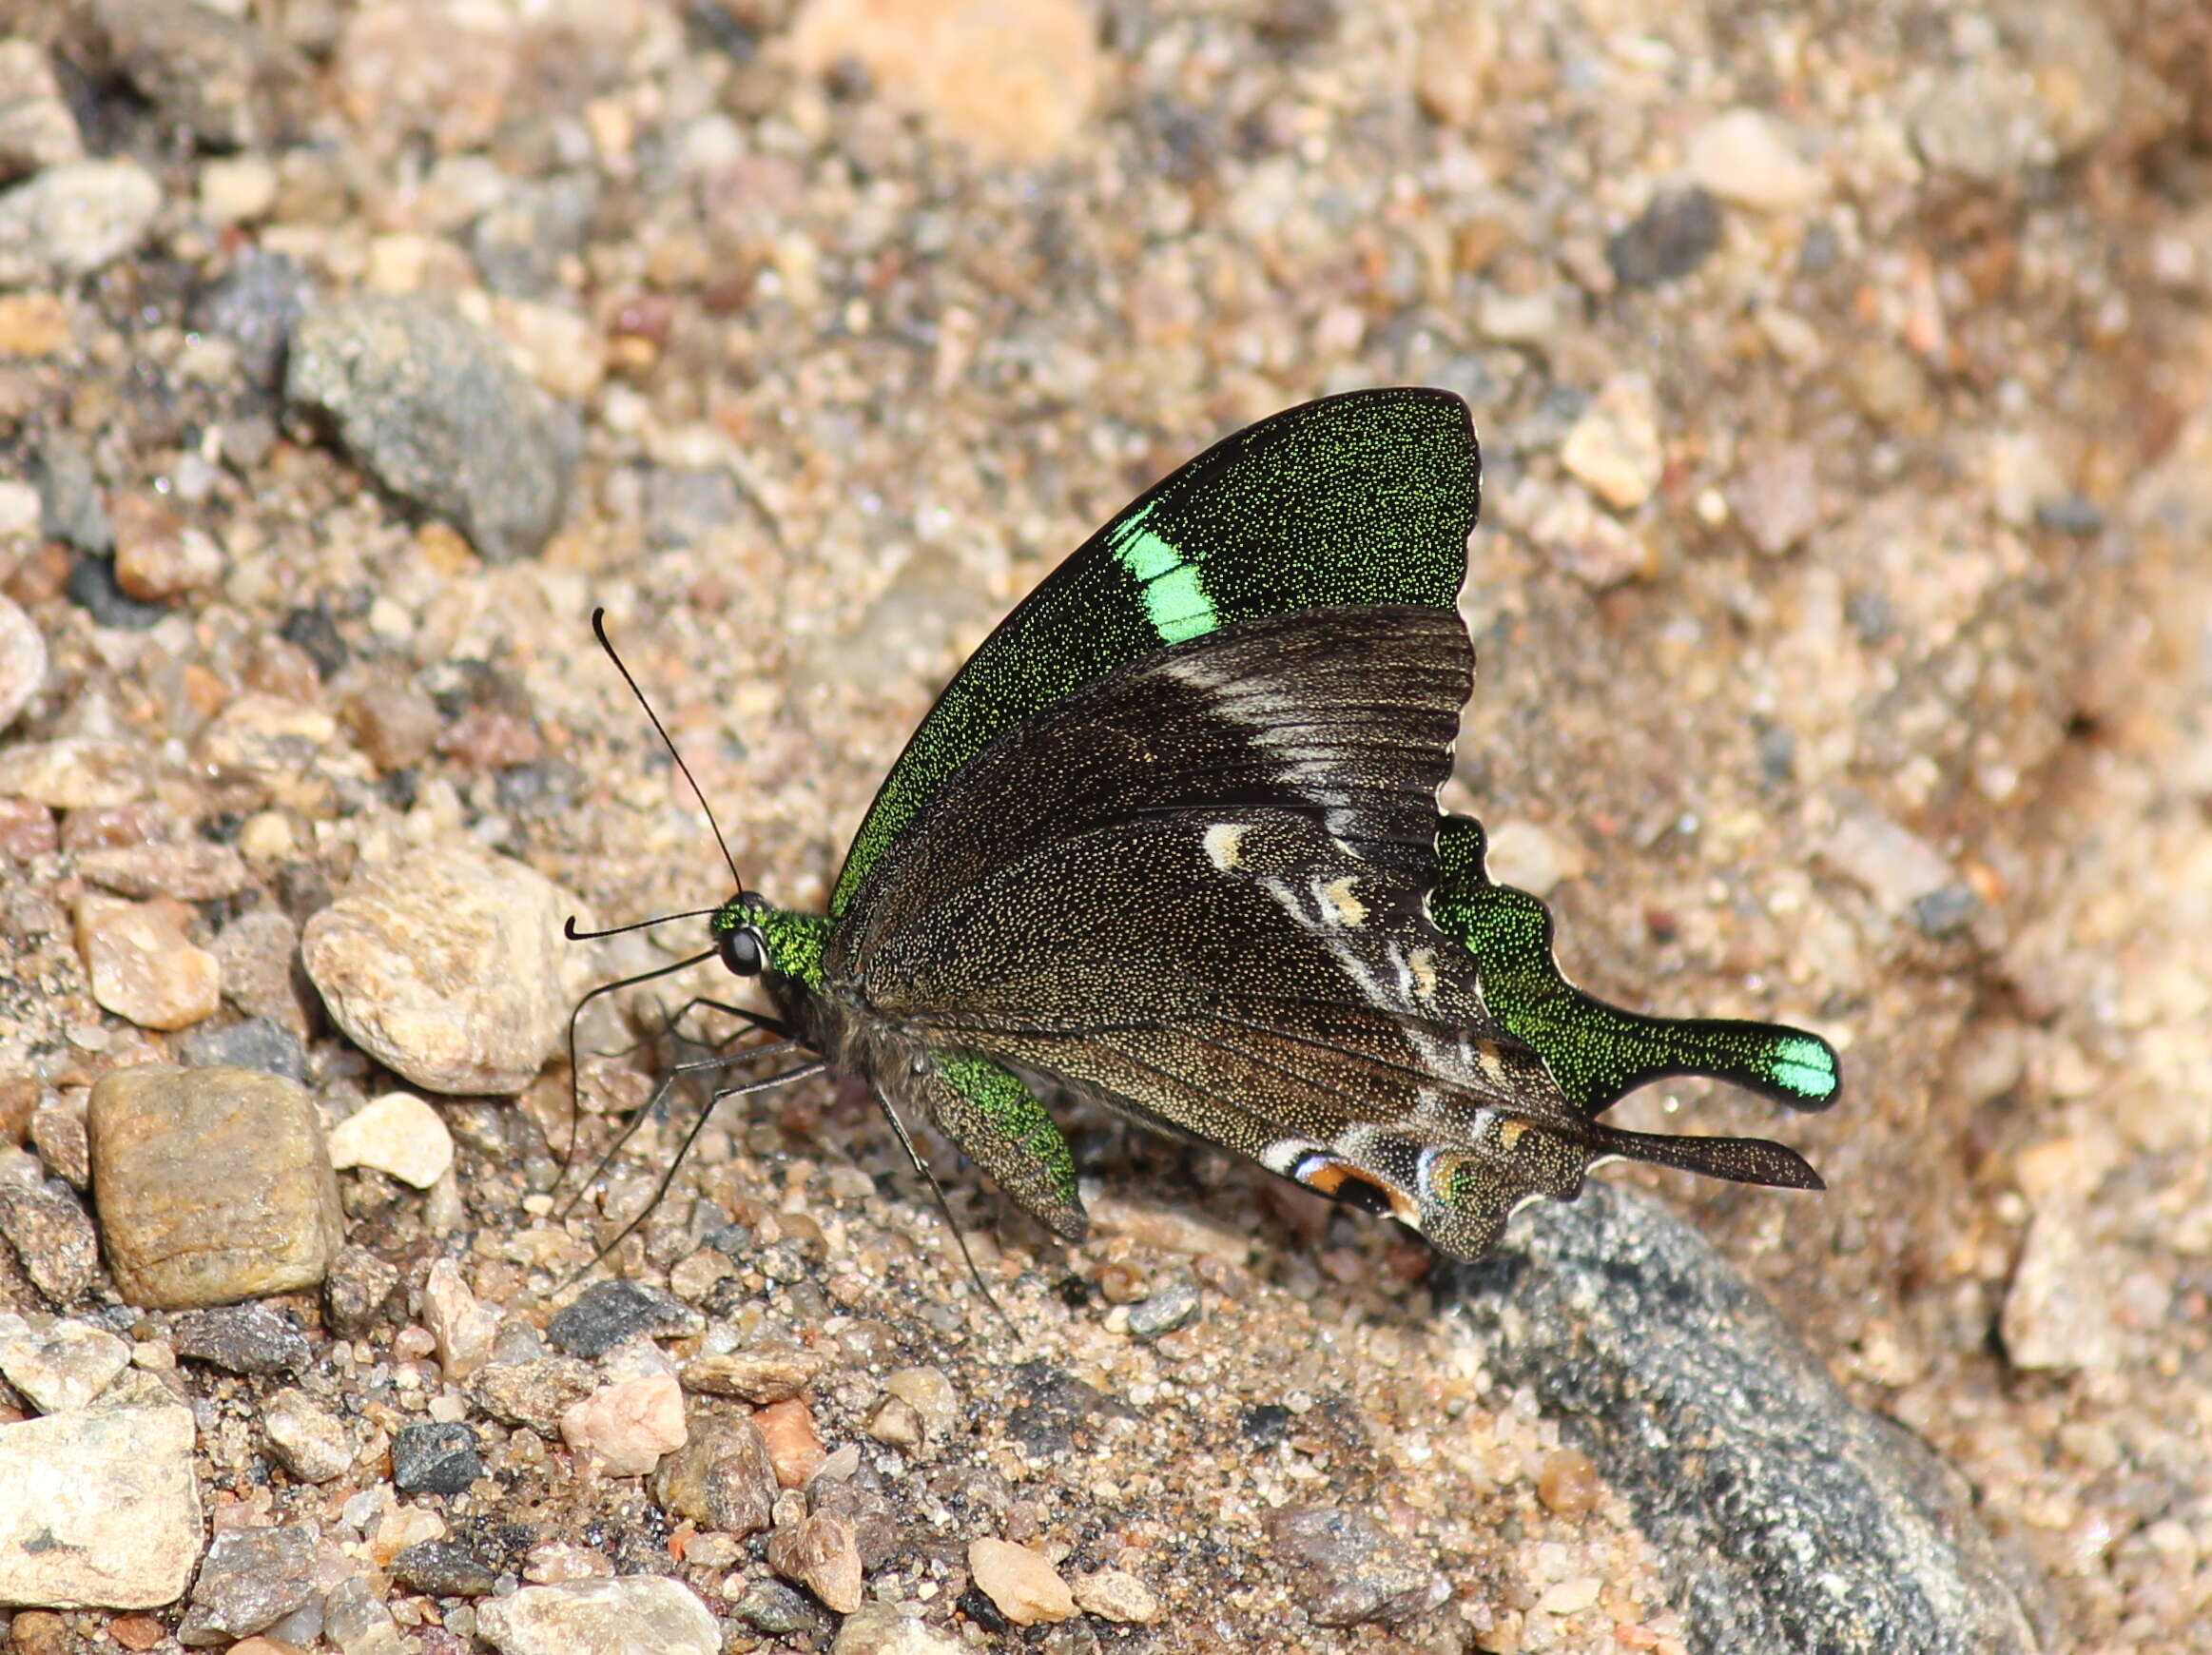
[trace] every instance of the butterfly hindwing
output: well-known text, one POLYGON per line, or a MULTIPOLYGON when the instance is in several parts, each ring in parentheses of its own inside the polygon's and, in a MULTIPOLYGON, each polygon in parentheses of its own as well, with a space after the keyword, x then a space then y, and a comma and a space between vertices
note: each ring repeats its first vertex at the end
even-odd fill
POLYGON ((1381 608, 1284 615, 1166 650, 1095 682, 1012 730, 946 783, 865 884, 833 938, 828 974, 908 1039, 1040 1074, 1153 1122, 1231 1149, 1335 1197, 1389 1212, 1463 1256, 1483 1251, 1512 1206, 1531 1195, 1571 1196, 1592 1159, 1616 1153, 1763 1181, 1801 1183, 1812 1176, 1789 1152, 1755 1140, 1644 1139, 1590 1123, 1562 1093, 1541 1058, 1486 1009, 1474 956, 1431 922, 1425 900, 1434 879, 1435 796, 1471 671, 1471 652, 1457 615, 1381 608))
POLYGON ((849 850, 829 908, 842 917, 886 850, 952 775, 1011 728, 1085 685, 1158 650, 1238 625, 1311 608, 1395 605, 1454 611, 1479 502, 1480 458, 1466 405, 1449 392, 1408 387, 1353 392, 1291 408, 1224 439, 1141 496, 1069 556, 993 632, 948 686, 887 775, 849 850))
POLYGON ((1796 1110, 1819 1110, 1833 1104, 1838 1092, 1838 1062, 1833 1046, 1815 1035, 1785 1025, 1737 1020, 1666 1019, 1627 1012, 1588 995, 1570 983, 1554 960, 1552 918, 1541 899, 1490 881, 1484 868, 1485 836, 1479 821, 1447 815, 1439 834, 1440 877, 1429 903, 1436 921, 1476 957, 1488 1006, 1507 1030, 1541 1051, 1562 1089, 1582 1113, 1594 1118, 1635 1088, 1669 1076, 1703 1076, 1737 1084, 1796 1110))

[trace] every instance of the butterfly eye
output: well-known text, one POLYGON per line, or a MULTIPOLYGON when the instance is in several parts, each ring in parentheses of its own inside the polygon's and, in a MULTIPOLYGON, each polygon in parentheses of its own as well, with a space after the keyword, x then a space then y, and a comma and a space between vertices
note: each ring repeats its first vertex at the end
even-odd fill
POLYGON ((759 933, 747 927, 738 927, 722 933, 719 944, 720 958, 728 970, 740 977, 748 977, 760 974, 765 964, 765 952, 759 933))

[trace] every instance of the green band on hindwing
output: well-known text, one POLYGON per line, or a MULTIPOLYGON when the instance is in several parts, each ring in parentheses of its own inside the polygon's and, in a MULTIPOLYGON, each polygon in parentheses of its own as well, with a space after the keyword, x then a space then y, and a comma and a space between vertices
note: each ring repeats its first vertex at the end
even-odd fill
POLYGON ((1079 1241, 1087 1232, 1087 1219, 1078 1197, 1073 1156, 1061 1132, 1025 1083, 1014 1072, 988 1059, 958 1054, 941 1057, 933 1074, 919 1078, 915 1090, 941 1132, 991 1177, 1011 1199, 1063 1238, 1079 1241))
POLYGON ((1671 1075, 1703 1076, 1737 1084, 1796 1108, 1818 1109, 1834 1101, 1838 1088, 1836 1055, 1825 1040, 1789 1026, 1746 1021, 1664 1019, 1628 1012, 1582 992, 1566 980, 1553 957, 1553 923, 1544 903, 1522 890, 1490 883, 1484 866, 1486 841, 1479 821, 1446 816, 1437 845, 1443 875, 1429 899, 1437 925, 1463 943, 1475 957, 1485 1002, 1510 1034, 1539 1051, 1569 1098, 1588 1116, 1597 1116, 1632 1089, 1671 1075))

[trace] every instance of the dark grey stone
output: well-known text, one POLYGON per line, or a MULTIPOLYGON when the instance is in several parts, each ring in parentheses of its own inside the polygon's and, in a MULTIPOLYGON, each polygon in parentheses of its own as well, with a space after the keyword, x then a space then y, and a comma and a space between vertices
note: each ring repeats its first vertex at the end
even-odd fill
POLYGON ((1650 288, 1694 272, 1718 247, 1723 221, 1718 204, 1703 188, 1694 187, 1658 194, 1637 220, 1612 239, 1607 257, 1617 280, 1626 287, 1650 288))
POLYGON ((456 1494, 464 1491, 483 1471, 475 1431, 465 1423, 431 1423, 405 1426, 395 1435, 392 1451, 395 1485, 402 1493, 456 1494))
POLYGON ((1338 1626, 1402 1621, 1439 1606, 1449 1594, 1449 1584, 1429 1560, 1356 1508, 1287 1507, 1269 1517, 1267 1528, 1302 1605, 1315 1625, 1338 1626))
MULTIPOLYGON (((240 253, 226 273, 198 295, 189 313, 194 327, 229 341, 236 348, 242 373, 251 383, 273 391, 281 380, 288 340, 314 290, 307 272, 288 255, 246 250, 240 253)), ((272 442, 275 436, 273 423, 268 432, 272 442)))
POLYGON ((448 1538, 423 1542, 404 1548, 394 1557, 390 1569, 397 1582, 413 1591, 437 1597, 482 1597, 492 1594, 497 1585, 499 1570, 494 1563, 477 1555, 475 1548, 463 1540, 448 1538))
POLYGON ((1927 937, 1939 938, 1963 929, 1981 910, 1980 899, 1971 887, 1962 883, 1953 883, 1913 899, 1911 911, 1916 927, 1927 937))
POLYGON ((262 1303, 247 1303, 193 1313, 179 1319, 173 1340, 177 1354, 241 1374, 272 1374, 297 1372, 307 1365, 313 1353, 307 1339, 288 1316, 262 1303))
POLYGON ((1200 1296, 1195 1284, 1186 1278, 1175 1278, 1165 1283, 1146 1298, 1131 1306, 1127 1316, 1130 1334, 1140 1341, 1150 1342, 1196 1321, 1201 1310, 1200 1296))
POLYGON ((554 1349, 566 1354, 591 1360, 634 1337, 685 1335, 701 1331, 705 1321, 697 1311, 665 1292, 632 1280, 596 1282, 548 1321, 547 1334, 554 1349))
POLYGON ((306 1605, 315 1594, 316 1538, 305 1527, 233 1528, 218 1533, 202 1564, 188 1610, 178 1629, 179 1641, 187 1646, 222 1646, 264 1630, 306 1605))
POLYGON ((224 1027, 196 1030, 179 1042, 179 1055, 189 1067, 205 1067, 228 1065, 261 1070, 304 1083, 307 1074, 307 1056, 301 1041, 281 1025, 264 1018, 251 1018, 224 1027))
POLYGON ((351 455, 392 492, 453 522, 490 562, 507 562, 537 553, 561 525, 582 441, 574 415, 525 377, 495 340, 451 309, 414 295, 354 299, 307 313, 292 331, 284 396, 295 407, 327 422, 351 455))
POLYGON ((747 1587, 743 1596, 730 1606, 731 1615, 755 1630, 768 1635, 784 1635, 805 1631, 816 1625, 820 1614, 801 1592, 777 1581, 755 1581, 747 1587))
POLYGON ((1450 1273, 1466 1295, 1459 1313, 1483 1343, 1484 1362, 1504 1386, 1528 1385, 1635 1509, 1688 1623, 1692 1648, 1853 1655, 2024 1655, 2040 1647, 2016 1583, 1978 1522, 1963 1482, 1909 1431, 1856 1408, 1787 1326, 1698 1234, 1648 1197, 1594 1181, 1574 1204, 1536 1203, 1515 1218, 1496 1255, 1450 1273))
POLYGON ((112 555, 88 554, 81 555, 72 565, 64 589, 71 601, 87 613, 98 626, 122 631, 147 631, 169 613, 165 606, 134 599, 120 589, 112 555))

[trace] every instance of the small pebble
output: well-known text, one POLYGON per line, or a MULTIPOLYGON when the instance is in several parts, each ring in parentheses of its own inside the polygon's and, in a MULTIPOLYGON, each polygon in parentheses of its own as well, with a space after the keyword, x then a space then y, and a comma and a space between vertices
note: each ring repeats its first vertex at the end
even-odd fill
POLYGON ((318 1591, 315 1576, 317 1543, 313 1531, 303 1526, 231 1528, 218 1532, 202 1565, 193 1588, 190 1606, 178 1629, 179 1642, 189 1647, 223 1645, 265 1629, 306 1604, 318 1591))
POLYGON ((940 1441, 949 1437, 960 1426, 960 1393, 941 1368, 895 1368, 883 1377, 883 1388, 922 1414, 923 1429, 940 1441))
POLYGON ((0 732, 4 732, 23 711, 43 686, 49 662, 45 640, 35 624, 13 600, 0 594, 0 732))
POLYGON ((525 1587, 508 1597, 488 1599, 476 1606, 477 1632, 504 1655, 578 1655, 581 1651, 650 1652, 654 1655, 720 1655, 724 1644, 720 1626, 695 1594, 677 1581, 659 1576, 638 1575, 525 1587))
POLYGON ((46 47, 33 38, 20 36, 0 41, 0 180, 11 180, 82 159, 84 150, 77 125, 64 98, 46 47))
POLYGON ((1160 1607, 1157 1595, 1136 1576, 1116 1567, 1077 1575, 1072 1586, 1075 1605, 1086 1613, 1118 1624, 1147 1625, 1157 1618, 1160 1607))
POLYGON ((45 807, 27 799, 0 798, 0 852, 22 863, 53 852, 59 844, 59 831, 53 812, 45 807))
MULTIPOLYGON (((743 1596, 731 1605, 731 1615, 757 1631, 776 1635, 805 1631, 817 1624, 821 1614, 799 1593, 778 1581, 758 1580, 748 1583, 743 1596)), ((837 1646, 843 1647, 843 1626, 837 1646)))
POLYGON ((0 196, 0 286, 15 287, 73 279, 94 272, 136 248, 146 237, 163 203, 162 189, 151 174, 133 160, 81 160, 49 167, 0 196))
POLYGON ((40 742, 18 742, 0 748, 0 794, 24 798, 51 808, 65 810, 126 805, 144 796, 148 787, 146 756, 136 749, 120 742, 85 737, 74 737, 40 742))
POLYGON ((484 1472, 475 1431, 464 1423, 432 1423, 404 1425, 394 1436, 392 1450, 394 1485, 403 1493, 460 1494, 484 1472))
POLYGON ((1194 1283, 1184 1277, 1175 1277, 1162 1285, 1144 1300, 1128 1308, 1128 1328, 1132 1336, 1143 1342, 1151 1342, 1196 1322, 1201 1311, 1201 1296, 1194 1283))
POLYGON ((1665 458, 1659 428, 1659 410, 1650 380, 1640 374, 1622 374, 1608 382, 1590 401, 1568 432, 1560 453, 1561 463, 1606 505, 1623 513, 1641 505, 1657 489, 1664 471, 1665 458))
POLYGON ((107 1634, 121 1647, 141 1653, 156 1648, 168 1632, 162 1622, 149 1615, 120 1615, 107 1623, 107 1634))
POLYGON ((300 1085, 281 1077, 243 1068, 190 1069, 157 1063, 112 1071, 95 1083, 87 1111, 95 1200, 102 1218, 102 1245, 125 1300, 146 1308, 190 1308, 316 1286, 342 1243, 343 1218, 314 1099, 300 1085))
POLYGON ((128 597, 141 602, 165 603, 215 584, 224 574, 224 560, 220 548, 204 532, 190 526, 159 501, 141 495, 121 495, 108 508, 115 536, 114 560, 116 583, 128 597))
POLYGON ((202 1026, 176 1042, 177 1053, 187 1065, 195 1068, 234 1067, 262 1072, 303 1083, 307 1077, 307 1054, 299 1037, 279 1022, 259 1016, 218 1028, 202 1026))
POLYGON ((301 938, 301 960, 336 1022, 363 1050, 400 1075, 434 1092, 468 1095, 519 1093, 559 1044, 572 998, 563 978, 561 924, 577 906, 545 877, 522 863, 459 848, 437 847, 415 852, 359 876, 346 893, 309 921, 301 938))
MULTIPOLYGON (((246 1018, 273 1022, 297 1038, 307 1034, 311 990, 299 966, 299 927, 280 909, 263 906, 242 915, 223 927, 211 946, 222 966, 223 997, 246 1018)), ((245 1066, 265 1068, 267 1064, 248 1061, 245 1066)))
POLYGON ((843 1621, 831 1647, 831 1655, 961 1655, 966 1646, 959 1638, 932 1626, 892 1604, 865 1604, 843 1621))
POLYGON ((660 1461, 652 1475, 650 1490, 655 1501, 670 1514, 692 1521, 707 1529, 742 1537, 769 1528, 778 1483, 765 1439, 750 1417, 730 1420, 701 1414, 689 1420, 685 1442, 660 1461))
POLYGON ((1908 916, 1914 903, 1958 882, 1949 863, 1932 846, 1908 828, 1869 809, 1845 815, 1831 831, 1821 853, 1827 862, 1864 886, 1883 910, 1896 917, 1908 916))
POLYGON ((1628 288, 1652 288, 1693 273, 1717 249, 1723 234, 1720 206, 1707 190, 1695 187, 1658 193, 1640 216, 1610 241, 1606 257, 1617 281, 1628 288))
POLYGON ((1825 194, 1825 179, 1797 154, 1773 118, 1754 108, 1738 107, 1714 118, 1690 137, 1685 155, 1686 169, 1693 180, 1711 194, 1732 204, 1762 211, 1782 212, 1805 208, 1825 194))
POLYGON ((66 1184, 51 1180, 42 1184, 0 1183, 0 1229, 33 1285, 53 1304, 68 1304, 89 1289, 97 1270, 100 1243, 91 1221, 66 1184))
MULTIPOLYGON (((29 1127, 29 1140, 49 1169, 81 1193, 89 1187, 89 1136, 83 1116, 68 1104, 57 1100, 42 1103, 32 1116, 29 1127)), ((77 1094, 78 1105, 82 1107, 83 1094, 77 1094)))
POLYGON ((1539 1600, 1537 1606, 1541 1611, 1557 1616, 1563 1616, 1577 1613, 1595 1606, 1602 1590, 1603 1581, 1598 1576, 1579 1576, 1558 1582, 1547 1587, 1539 1600))
POLYGON ((2099 1373, 2119 1367, 2125 1353, 2116 1312, 2117 1279, 2107 1257, 2088 1235, 2088 1216, 2081 1201, 2058 1196, 2037 1206, 2004 1298, 1998 1325, 2007 1359, 2016 1370, 2099 1373))
POLYGON ((328 1270, 323 1292, 325 1320, 331 1332, 340 1337, 356 1339, 372 1329, 384 1315, 392 1294, 398 1284, 398 1270, 364 1247, 345 1246, 339 1251, 328 1270))
POLYGON ((263 1432, 275 1457, 295 1478, 307 1483, 326 1483, 347 1472, 355 1458, 352 1438, 344 1422, 302 1392, 289 1388, 276 1392, 262 1408, 263 1432))
POLYGON ((697 1334, 705 1326, 701 1314, 667 1293, 641 1282, 625 1279, 593 1283, 548 1321, 547 1337, 557 1351, 592 1360, 637 1337, 680 1337, 697 1334))
POLYGON ((1049 1560, 1032 1548, 995 1537, 981 1537, 969 1542, 966 1559, 976 1586, 1010 1623, 1021 1626, 1069 1620, 1077 1613, 1075 1599, 1067 1583, 1049 1560))
POLYGON ((452 1137, 441 1117, 425 1101, 412 1094, 396 1092, 375 1099, 330 1130, 328 1140, 333 1165, 341 1170, 362 1165, 381 1172, 416 1188, 427 1189, 452 1167, 455 1150, 452 1137))
POLYGON ((220 1004, 221 970, 215 955, 190 943, 172 909, 161 904, 136 904, 87 893, 75 907, 76 937, 96 1003, 144 1028, 172 1032, 211 1017, 220 1004))
POLYGON ((193 1461, 196 1429, 190 1409, 169 1406, 80 1409, 0 1427, 0 1605, 68 1605, 128 1609, 160 1607, 182 1597, 202 1556, 203 1520, 193 1461))
POLYGON ((838 0, 802 8, 789 43, 801 73, 818 79, 847 61, 858 65, 883 95, 899 107, 919 111, 989 161, 1045 162, 1076 143, 1105 84, 1107 69, 1095 20, 1079 0, 1037 0, 989 12, 987 26, 964 7, 935 5, 876 6, 838 0))
POLYGON ((409 1546, 394 1556, 390 1567, 395 1580, 409 1590, 432 1596, 481 1598, 491 1595, 497 1588, 499 1570, 465 1541, 442 1537, 409 1546))
POLYGON ((762 1405, 788 1400, 805 1393, 832 1365, 828 1355, 796 1347, 761 1347, 720 1354, 697 1357, 683 1369, 685 1389, 703 1393, 731 1397, 762 1405))
POLYGON ((308 1340, 289 1316, 265 1304, 250 1303, 208 1310, 179 1318, 172 1341, 177 1354, 241 1374, 271 1374, 295 1373, 311 1362, 313 1352, 308 1340))
POLYGON ((765 1440, 779 1484, 786 1489, 803 1489, 828 1457, 815 1424, 811 1412, 803 1401, 791 1400, 764 1407, 754 1418, 765 1440))
POLYGON ((1580 1518, 1594 1509, 1604 1490, 1598 1469, 1589 1456, 1577 1450, 1565 1449, 1552 1451, 1544 1457, 1538 1482, 1538 1497, 1547 1509, 1562 1517, 1580 1518))
POLYGON ((1281 1509, 1268 1520, 1267 1528, 1290 1577, 1294 1595, 1316 1625, 1341 1626, 1368 1623, 1393 1624, 1438 1606, 1449 1596, 1449 1583, 1410 1545, 1388 1532, 1364 1512, 1348 1507, 1292 1506, 1281 1509))
POLYGON ((922 1416, 913 1406, 899 1396, 886 1396, 869 1416, 864 1428, 871 1438, 889 1446, 908 1451, 920 1448, 927 1438, 922 1416))
POLYGON ((494 1418, 550 1436, 557 1431, 566 1411, 598 1388, 598 1373, 589 1363, 566 1356, 542 1356, 523 1361, 495 1361, 475 1374, 471 1387, 472 1397, 494 1418))
POLYGON ((1515 818, 1500 822, 1488 835, 1484 858, 1486 870, 1493 883, 1517 888, 1540 899, 1548 897, 1562 882, 1581 872, 1581 859, 1568 843, 1536 823, 1515 818))
POLYGON ((435 1340, 440 1368, 447 1380, 457 1382, 471 1377, 490 1359, 500 1322, 498 1312, 477 1300, 463 1279, 458 1266, 451 1258, 439 1257, 431 1264, 422 1293, 422 1319, 435 1340))
POLYGON ((1821 523, 1824 512, 1814 450, 1807 444, 1793 444, 1756 451, 1727 493, 1728 505, 1758 551, 1768 555, 1781 555, 1803 542, 1821 523))
POLYGON ((769 1567, 783 1577, 804 1586, 834 1612, 850 1613, 863 1602, 863 1569, 852 1525, 837 1515, 814 1513, 788 1527, 777 1527, 770 1535, 766 1551, 769 1567))
POLYGON ((129 1344, 87 1321, 63 1318, 39 1331, 13 1312, 0 1312, 0 1374, 41 1412, 49 1414, 85 1406, 100 1393, 129 1363, 129 1344))
POLYGON ((125 897, 139 899, 164 897, 193 903, 234 897, 244 889, 250 877, 243 858, 231 847, 197 841, 186 843, 123 846, 86 852, 77 858, 78 871, 88 880, 125 897))
POLYGON ((685 1446, 687 1430, 682 1389, 672 1371, 639 1373, 605 1384, 563 1412, 559 1424, 560 1435, 573 1452, 595 1467, 598 1474, 614 1477, 643 1475, 654 1470, 662 1456, 685 1446))

